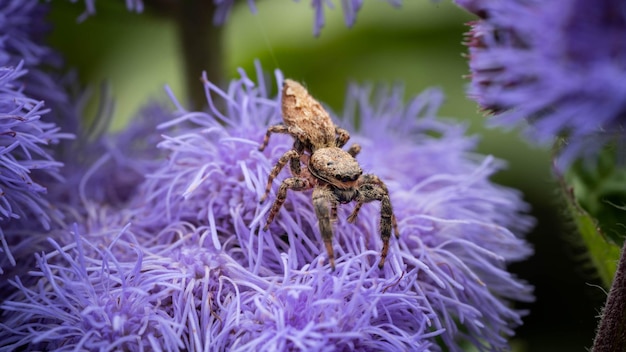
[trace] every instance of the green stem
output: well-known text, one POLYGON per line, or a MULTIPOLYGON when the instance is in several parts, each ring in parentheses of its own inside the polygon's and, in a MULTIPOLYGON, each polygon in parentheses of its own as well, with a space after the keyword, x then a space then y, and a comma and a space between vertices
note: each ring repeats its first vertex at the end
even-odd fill
POLYGON ((626 241, 625 243, 620 258, 617 269, 602 316, 593 345, 592 352, 621 352, 626 351, 626 241))
POLYGON ((206 70, 208 80, 221 86, 224 82, 222 27, 213 25, 213 19, 215 11, 215 6, 212 1, 204 0, 181 0, 177 19, 185 67, 185 83, 192 110, 202 109, 207 104, 204 90, 200 82, 201 72, 206 70))
POLYGON ((205 93, 200 80, 202 72, 206 71, 208 80, 219 86, 223 86, 224 82, 223 43, 222 27, 213 25, 213 20, 216 9, 213 0, 145 0, 147 6, 157 14, 176 21, 183 60, 185 86, 188 106, 189 110, 199 110, 207 105, 205 93))
POLYGON ((589 255, 589 259, 595 268, 602 282, 605 287, 610 287, 616 270, 616 263, 620 253, 620 247, 607 239, 599 225, 598 220, 589 214, 580 204, 575 194, 574 186, 570 185, 563 174, 555 167, 553 170, 561 189, 567 208, 567 212, 572 219, 581 237, 580 237, 589 255))

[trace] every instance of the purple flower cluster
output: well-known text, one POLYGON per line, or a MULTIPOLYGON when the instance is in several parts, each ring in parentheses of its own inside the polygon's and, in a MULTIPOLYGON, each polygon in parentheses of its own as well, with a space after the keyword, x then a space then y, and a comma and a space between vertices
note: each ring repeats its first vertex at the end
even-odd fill
POLYGON ((456 0, 459 5, 478 15, 480 19, 472 24, 468 42, 471 85, 468 93, 486 110, 495 113, 495 124, 511 127, 524 121, 528 123, 526 131, 533 140, 543 143, 553 141, 555 137, 565 137, 567 143, 561 152, 559 164, 565 167, 578 157, 592 155, 604 144, 612 142, 623 145, 626 110, 624 103, 626 96, 626 4, 619 0, 603 0, 591 2, 580 0, 537 1, 533 0, 484 1, 478 0, 456 0))
POLYGON ((20 66, 26 71, 19 79, 22 84, 19 89, 29 98, 45 101, 46 108, 48 108, 47 119, 61 125, 65 120, 76 119, 75 105, 68 93, 68 86, 73 83, 72 77, 62 72, 63 62, 59 54, 47 46, 44 42, 50 28, 46 19, 50 7, 37 0, 0 0, 0 13, 2 17, 0 23, 0 32, 2 36, 0 42, 0 67, 15 67, 20 66))
POLYGON ((0 240, 3 256, 0 260, 0 274, 7 261, 15 266, 15 260, 12 255, 4 232, 18 222, 25 224, 35 222, 45 229, 50 229, 52 221, 59 221, 61 214, 53 208, 44 196, 47 191, 45 185, 40 184, 38 179, 46 176, 56 178, 63 163, 55 161, 50 154, 49 145, 65 137, 53 123, 45 122, 42 118, 48 111, 43 106, 43 102, 29 98, 22 94, 20 80, 26 72, 21 64, 16 67, 0 67, 0 240))
MULTIPOLYGON (((319 35, 321 30, 325 24, 325 16, 324 14, 326 6, 331 9, 335 8, 334 0, 310 0, 310 4, 315 13, 313 31, 315 36, 319 35)), ((235 0, 212 0, 215 7, 215 12, 213 22, 216 25, 222 25, 226 23, 230 15, 235 4, 235 0)), ((351 27, 355 24, 357 14, 363 4, 363 0, 342 0, 341 5, 343 12, 346 26, 351 27)), ((85 0, 86 11, 79 17, 79 21, 83 21, 87 17, 96 13, 95 0, 85 0)), ((144 7, 143 0, 126 0, 126 6, 129 11, 141 13, 144 7)), ((256 13, 256 0, 246 0, 248 6, 251 12, 256 13)), ((387 0, 392 6, 400 7, 402 0, 387 0)))
POLYGON ((44 19, 48 8, 35 0, 0 0, 0 31, 3 35, 0 39, 0 245, 0 274, 8 267, 17 265, 12 248, 26 248, 34 243, 23 241, 24 236, 15 234, 35 230, 49 230, 54 225, 62 222, 63 214, 46 197, 50 187, 59 185, 61 164, 55 156, 53 147, 65 139, 71 139, 71 135, 62 131, 58 124, 59 117, 65 113, 69 100, 60 85, 61 80, 46 71, 55 70, 60 63, 56 54, 41 43, 47 29, 44 19))
MULTIPOLYGON (((531 288, 505 270, 507 264, 527 257, 532 252, 521 236, 533 223, 518 192, 492 184, 488 177, 503 165, 495 159, 474 154, 475 140, 464 136, 465 127, 435 118, 443 96, 437 91, 427 91, 404 105, 400 88, 389 91, 351 86, 339 125, 348 129, 363 148, 357 159, 366 171, 379 175, 387 183, 399 223, 400 239, 392 239, 388 260, 382 271, 376 266, 381 244, 377 227, 379 206, 366 203, 354 225, 345 220, 353 205, 340 207, 335 232, 336 272, 331 271, 324 251, 309 193, 292 192, 268 232, 262 229, 271 202, 259 204, 271 166, 294 143, 289 136, 276 135, 263 153, 257 150, 268 126, 280 122, 280 103, 259 68, 256 85, 244 72, 223 91, 204 79, 209 107, 208 112, 188 112, 173 99, 176 110, 159 128, 162 139, 158 146, 166 158, 142 168, 145 178, 116 203, 84 195, 84 221, 55 235, 49 252, 37 256, 37 267, 12 282, 18 291, 0 305, 0 350, 27 348, 45 350, 277 350, 339 351, 344 350, 463 350, 469 343, 481 350, 505 350, 514 327, 521 323, 521 314, 511 302, 532 300, 531 288)), ((80 188, 81 196, 109 181, 89 182, 89 178, 108 171, 95 164, 80 188)), ((282 86, 282 74, 276 71, 276 87, 282 86)), ((161 107, 151 113, 162 117, 161 107)), ((286 169, 277 179, 288 177, 286 169)))
POLYGON ((3 35, 0 41, 0 272, 0 293, 5 294, 7 278, 28 268, 33 253, 46 247, 45 238, 53 230, 66 227, 68 222, 84 219, 87 200, 104 204, 123 203, 135 185, 139 184, 160 151, 153 148, 158 136, 153 133, 154 126, 170 116, 159 112, 164 109, 147 106, 139 119, 123 132, 113 136, 106 133, 111 117, 101 113, 92 126, 86 126, 79 116, 77 101, 69 93, 76 78, 62 73, 62 62, 57 54, 42 43, 47 30, 45 18, 49 7, 36 0, 0 0, 0 31, 3 35), (87 182, 98 183, 100 187, 88 187, 87 182))

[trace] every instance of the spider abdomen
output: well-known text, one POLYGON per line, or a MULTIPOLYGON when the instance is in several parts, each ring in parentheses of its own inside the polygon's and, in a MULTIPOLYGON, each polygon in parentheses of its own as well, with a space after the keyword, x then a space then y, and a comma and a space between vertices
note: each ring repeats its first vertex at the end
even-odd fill
POLYGON ((316 149, 327 146, 334 146, 336 138, 335 126, 328 112, 322 107, 320 103, 310 96, 302 85, 290 79, 286 79, 282 95, 282 113, 284 123, 288 126, 297 126, 303 133, 300 141, 310 145, 312 149, 316 149))

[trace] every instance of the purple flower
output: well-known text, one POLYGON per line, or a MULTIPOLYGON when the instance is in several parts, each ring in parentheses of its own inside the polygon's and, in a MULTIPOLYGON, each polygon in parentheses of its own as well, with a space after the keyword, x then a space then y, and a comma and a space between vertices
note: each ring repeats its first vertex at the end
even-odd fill
MULTIPOLYGON (((52 188, 58 186, 61 179, 59 169, 63 164, 52 146, 74 137, 64 130, 66 120, 77 120, 74 106, 67 93, 65 78, 58 73, 62 65, 61 57, 43 43, 49 28, 45 21, 48 11, 48 6, 36 0, 2 0, 0 4, 0 33, 4 33, 0 41, 0 65, 2 72, 0 86, 2 90, 1 107, 2 120, 0 129, 1 139, 0 145, 3 149, 3 179, 0 183, 5 194, 0 212, 0 226, 7 232, 9 224, 6 218, 22 218, 31 230, 36 219, 45 230, 50 229, 51 222, 59 222, 62 216, 56 206, 49 203, 46 193, 52 188), (32 217, 27 219, 26 214, 32 217)), ((9 253, 9 261, 14 262, 9 253)))
MULTIPOLYGON (((400 91, 380 91, 372 105, 369 88, 352 87, 347 100, 347 109, 339 124, 354 132, 352 125, 358 119, 361 128, 352 137, 364 147, 358 158, 365 169, 379 175, 388 185, 402 232, 380 277, 372 278, 380 246, 377 227, 378 209, 375 205, 365 206, 355 226, 345 222, 350 206, 340 209, 339 220, 335 227, 335 249, 338 254, 337 269, 342 281, 329 274, 328 264, 321 265, 325 258, 309 193, 290 192, 286 203, 269 232, 260 231, 270 204, 258 205, 269 170, 278 157, 291 148, 292 138, 277 135, 263 154, 257 150, 267 126, 279 122, 279 100, 269 98, 261 75, 256 87, 242 71, 242 80, 234 81, 224 93, 209 82, 205 82, 210 109, 209 114, 185 113, 164 128, 192 124, 160 145, 171 150, 167 167, 149 177, 144 200, 151 196, 152 204, 144 209, 152 213, 151 222, 181 220, 205 227, 213 246, 229 254, 253 274, 278 283, 306 282, 301 293, 295 288, 291 292, 318 313, 292 307, 296 302, 278 284, 255 294, 266 298, 253 300, 251 322, 271 312, 274 316, 265 318, 275 322, 274 334, 254 325, 238 325, 242 332, 235 345, 245 349, 272 344, 289 348, 310 337, 304 332, 330 339, 326 345, 311 337, 317 347, 335 344, 357 345, 357 340, 374 349, 380 348, 381 333, 351 338, 350 334, 365 328, 381 329, 391 337, 389 348, 406 345, 407 341, 421 341, 429 347, 428 333, 439 334, 451 350, 459 349, 459 339, 487 348, 507 348, 506 335, 512 334, 512 327, 521 323, 520 312, 508 307, 507 300, 531 300, 530 288, 506 272, 505 264, 528 257, 530 249, 513 231, 520 235, 534 222, 523 214, 527 209, 518 192, 494 185, 487 178, 501 166, 501 162, 471 154, 476 140, 463 138, 464 128, 435 118, 441 99, 440 93, 430 90, 404 107, 400 91), (328 310, 312 302, 345 299, 353 284, 365 292, 352 298, 356 301, 375 299, 385 286, 387 295, 398 295, 395 300, 384 298, 367 313, 358 305, 328 310), (412 313, 412 318, 380 313, 389 305, 412 313), (372 319, 342 324, 340 313, 353 308, 346 316, 367 316, 372 319), (315 280, 333 280, 333 290, 315 280), (288 279, 290 270, 296 270, 302 276, 288 279), (214 103, 210 96, 223 97, 221 104, 214 103), (330 331, 340 334, 331 340, 330 331), (324 318, 307 322, 313 316, 324 318), (320 286, 318 293, 310 287, 320 286), (402 295, 412 295, 412 301, 402 295)), ((281 86, 282 76, 277 71, 277 86, 281 86)))
POLYGON ((29 98, 22 94, 20 80, 26 73, 21 64, 16 67, 0 67, 0 241, 4 255, 0 261, 0 273, 7 261, 12 265, 16 264, 11 252, 9 243, 14 243, 18 239, 8 239, 5 235, 5 231, 12 232, 16 221, 30 228, 37 224, 44 229, 50 229, 52 222, 61 222, 62 214, 50 204, 45 196, 47 189, 46 184, 39 183, 41 179, 58 179, 62 163, 55 161, 51 154, 50 145, 58 143, 60 139, 67 138, 54 123, 46 122, 43 118, 49 111, 43 107, 43 102, 29 98))
POLYGON ((232 336, 228 336, 227 344, 221 345, 237 351, 268 350, 284 351, 291 350, 324 351, 363 350, 401 350, 424 351, 436 348, 432 339, 443 331, 432 328, 431 323, 436 318, 424 303, 424 297, 414 292, 409 285, 402 284, 403 276, 379 278, 377 266, 363 265, 379 254, 373 250, 344 256, 342 269, 332 274, 320 259, 298 269, 289 267, 293 262, 288 254, 283 254, 284 272, 279 283, 275 277, 268 287, 253 287, 240 295, 238 303, 242 311, 228 311, 225 330, 237 332, 232 336))
MULTIPOLYGON (((96 14, 96 0, 84 0, 85 6, 85 11, 79 16, 78 21, 80 22, 84 21, 88 17, 96 14)), ((144 7, 143 0, 125 0, 126 6, 128 11, 132 11, 138 13, 143 13, 144 7)), ((75 2, 75 0, 70 1, 75 2)))
POLYGON ((41 42, 48 29, 44 19, 47 13, 47 7, 36 0, 2 0, 0 4, 0 97, 0 294, 5 298, 10 286, 6 284, 6 278, 24 270, 34 251, 40 249, 45 238, 39 235, 62 223, 63 213, 47 199, 49 190, 59 184, 61 163, 55 156, 54 147, 64 139, 70 139, 71 135, 62 133, 55 118, 63 114, 55 108, 68 98, 53 77, 43 69, 54 70, 59 63, 58 56, 41 42))
POLYGON ((16 66, 21 65, 28 72, 19 78, 23 85, 20 90, 28 97, 45 102, 45 106, 49 109, 46 119, 64 127, 68 120, 77 120, 75 100, 68 94, 70 87, 78 80, 71 75, 67 75, 63 70, 63 61, 60 55, 45 44, 45 37, 49 33, 50 27, 46 18, 48 14, 49 6, 37 0, 0 0, 0 31, 3 35, 0 40, 0 66, 16 66))
POLYGON ((146 175, 154 171, 161 161, 162 153, 155 147, 161 138, 155 131, 156 125, 172 116, 158 103, 152 102, 145 105, 125 128, 118 132, 109 132, 112 116, 102 113, 95 122, 87 126, 79 121, 69 128, 76 133, 76 139, 57 153, 65 163, 62 174, 65 181, 63 185, 52 190, 48 198, 69 213, 74 221, 81 221, 94 203, 98 208, 104 205, 113 206, 121 206, 129 200, 136 189, 144 180, 146 175))
MULTIPOLYGON (((336 5, 334 0, 310 0, 310 5, 314 11, 314 19, 313 30, 314 36, 319 36, 320 33, 325 24, 325 8, 334 9, 336 5)), ((347 27, 352 27, 356 21, 356 17, 363 4, 363 0, 341 0, 341 6, 344 16, 344 20, 347 27)), ((214 20, 215 24, 220 25, 224 24, 227 20, 235 1, 233 0, 213 0, 217 8, 214 20)), ((253 13, 256 13, 255 0, 247 0, 248 6, 253 13)), ((392 5, 398 7, 401 5, 401 0, 386 0, 392 5)), ((296 0, 295 1, 300 2, 300 0, 296 0)))
POLYGON ((18 277, 13 284, 21 290, 12 299, 4 303, 3 309, 8 318, 3 320, 0 331, 2 349, 11 350, 27 347, 33 350, 99 350, 103 351, 118 350, 175 350, 182 347, 180 332, 181 328, 162 306, 171 300, 173 288, 166 281, 170 276, 165 263, 157 256, 147 256, 133 242, 133 237, 126 226, 113 233, 93 233, 94 239, 81 236, 76 225, 72 231, 75 241, 64 246, 52 241, 53 251, 45 255, 37 255, 38 271, 32 274, 39 278, 35 285, 27 288, 18 277), (113 238, 107 245, 97 246, 91 241, 100 237, 113 238))
POLYGON ((4 34, 0 39, 0 144, 1 154, 0 165, 2 169, 0 173, 0 241, 3 254, 0 258, 0 272, 10 269, 0 280, 2 294, 7 289, 6 278, 26 269, 34 253, 46 247, 44 234, 52 229, 64 226, 68 215, 67 206, 60 201, 69 194, 76 194, 72 184, 65 183, 67 175, 61 167, 68 161, 74 162, 76 155, 66 153, 74 136, 71 132, 81 133, 74 127, 79 121, 77 103, 69 93, 72 84, 76 81, 74 77, 63 72, 63 63, 59 55, 43 43, 49 29, 46 20, 48 6, 36 0, 2 0, 0 4, 0 32, 4 34))
MULTIPOLYGON (((325 6, 332 9, 336 6, 334 0, 310 0, 310 5, 315 11, 313 30, 315 36, 319 36, 321 30, 325 24, 325 6)), ((215 11, 213 19, 213 24, 219 26, 225 24, 229 17, 235 4, 235 0, 213 0, 215 11)), ((363 0, 341 0, 341 6, 343 11, 345 23, 347 27, 352 27, 356 20, 356 16, 363 3, 363 0)), ((85 0, 86 11, 79 17, 79 21, 84 21, 87 17, 96 13, 95 0, 85 0)), ((143 12, 144 5, 142 0, 126 0, 126 6, 129 11, 133 11, 139 13, 143 12)), ((257 13, 256 0, 246 0, 248 7, 252 13, 257 13)), ((399 7, 402 0, 386 0, 394 6, 399 7)), ((294 0, 298 2, 301 0, 294 0)))
MULTIPOLYGON (((215 7, 215 12, 213 20, 213 24, 219 26, 224 25, 230 16, 232 9, 235 4, 235 0, 212 0, 215 7)), ((255 14, 257 12, 255 0, 246 0, 248 6, 251 12, 255 14)))
POLYGON ((566 145, 561 151, 559 165, 566 166, 578 157, 593 154, 604 144, 614 141, 624 141, 624 125, 626 113, 623 102, 626 97, 626 71, 624 67, 626 60, 626 43, 623 38, 626 31, 626 4, 617 0, 603 0, 593 3, 577 0, 537 1, 532 0, 486 1, 460 1, 456 2, 481 17, 472 26, 468 40, 471 77, 472 81, 468 94, 486 110, 495 113, 495 124, 510 127, 527 121, 526 133, 535 141, 543 143, 562 137, 566 137, 566 145))
POLYGON ((41 66, 44 63, 51 65, 58 64, 58 56, 49 48, 42 44, 45 34, 49 31, 49 26, 45 20, 48 10, 48 6, 40 4, 38 0, 2 0, 0 3, 0 14, 2 14, 2 19, 0 22, 0 28, 2 35, 0 42, 0 66, 5 66, 16 65, 23 60, 26 68, 41 66))
MULTIPOLYGON (((308 192, 291 192, 269 231, 261 231, 271 202, 259 204, 271 166, 294 142, 289 136, 275 135, 264 152, 257 151, 268 126, 280 122, 280 103, 259 67, 256 85, 244 72, 223 91, 205 79, 208 112, 188 112, 177 103, 171 121, 160 124, 161 150, 167 156, 121 204, 88 202, 85 222, 58 235, 52 251, 38 257, 38 268, 31 271, 31 279, 15 279, 18 291, 2 304, 0 339, 5 347, 34 346, 41 349, 78 348, 97 349, 116 341, 121 349, 237 350, 445 350, 460 351, 467 342, 485 350, 505 350, 514 327, 520 324, 522 313, 511 307, 511 302, 532 300, 531 288, 506 271, 506 264, 526 258, 531 251, 521 236, 533 223, 518 192, 492 184, 488 177, 503 165, 497 160, 472 153, 476 140, 464 137, 465 127, 435 118, 443 96, 437 91, 427 91, 404 106, 401 89, 372 91, 370 87, 351 86, 343 116, 334 120, 352 132, 352 141, 363 145, 358 160, 365 170, 379 175, 388 185, 400 229, 400 239, 392 239, 389 256, 382 271, 377 266, 381 245, 377 225, 380 210, 376 204, 365 204, 355 224, 348 224, 345 219, 354 205, 340 207, 335 232, 336 271, 330 271, 308 192)), ((277 88, 282 85, 282 73, 275 72, 277 88)), ((289 175, 286 170, 278 176, 277 183, 289 175)))
MULTIPOLYGON (((314 36, 318 36, 322 27, 325 25, 325 21, 324 10, 325 5, 331 8, 335 7, 334 6, 333 2, 328 0, 311 0, 311 5, 314 9, 315 13, 314 32, 314 36)), ((350 27, 355 23, 356 18, 356 14, 363 4, 363 0, 342 0, 342 7, 344 15, 344 19, 347 26, 350 27)))

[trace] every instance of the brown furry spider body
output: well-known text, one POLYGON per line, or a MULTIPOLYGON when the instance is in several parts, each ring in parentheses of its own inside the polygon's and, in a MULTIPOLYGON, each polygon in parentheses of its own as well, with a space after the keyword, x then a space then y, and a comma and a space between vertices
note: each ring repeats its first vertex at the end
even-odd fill
POLYGON ((392 227, 397 237, 399 234, 386 185, 375 175, 363 173, 355 157, 361 149, 358 144, 354 144, 346 152, 342 148, 350 138, 348 131, 335 126, 326 110, 311 96, 303 86, 293 80, 285 79, 282 91, 282 114, 284 123, 269 127, 259 150, 264 150, 272 133, 285 133, 294 137, 294 145, 292 149, 284 153, 270 172, 265 192, 261 202, 265 200, 271 190, 272 182, 288 162, 293 176, 283 180, 277 193, 277 197, 270 210, 264 230, 268 229, 271 223, 286 199, 287 190, 302 191, 313 189, 312 199, 320 230, 329 258, 331 269, 335 269, 334 254, 332 243, 333 232, 331 224, 336 218, 338 204, 344 204, 356 201, 356 206, 347 221, 354 222, 363 203, 381 201, 380 233, 383 244, 379 268, 383 267, 388 251, 392 227), (301 163, 305 165, 306 169, 301 169, 301 163))

